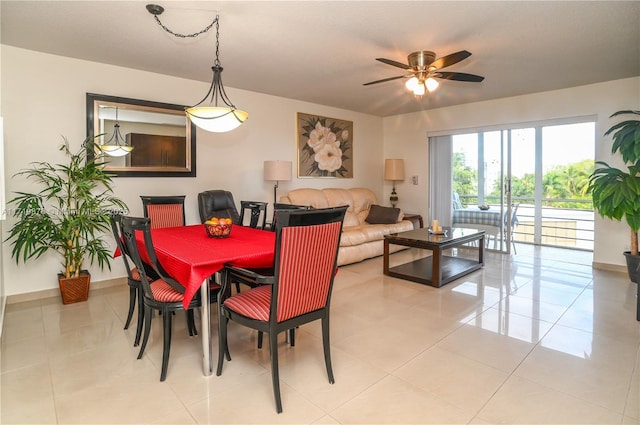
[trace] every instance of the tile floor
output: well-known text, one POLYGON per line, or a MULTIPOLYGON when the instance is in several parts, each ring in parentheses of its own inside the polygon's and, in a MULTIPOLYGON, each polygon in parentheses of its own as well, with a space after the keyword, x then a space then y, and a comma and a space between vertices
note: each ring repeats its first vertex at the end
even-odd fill
MULTIPOLYGON (((225 363, 222 376, 202 376, 200 337, 188 338, 183 314, 177 315, 167 382, 159 382, 161 347, 160 321, 156 319, 150 344, 144 357, 136 361, 137 350, 132 347, 133 333, 122 329, 129 295, 125 286, 92 292, 88 302, 64 307, 57 298, 8 306, 2 340, 1 363, 1 423, 119 424, 268 423, 325 424, 487 424, 491 423, 528 424, 638 424, 640 420, 640 323, 635 320, 635 287, 624 274, 591 270, 591 255, 568 251, 519 246, 517 256, 488 253, 485 268, 439 289, 383 276, 381 258, 340 268, 333 295, 331 332, 335 385, 328 384, 323 361, 319 326, 313 323, 299 329, 294 349, 281 340, 279 351, 284 413, 275 414, 267 349, 257 350, 255 333, 231 324, 230 349, 234 360, 225 363)), ((423 254, 414 249, 392 255, 395 263, 423 254)))

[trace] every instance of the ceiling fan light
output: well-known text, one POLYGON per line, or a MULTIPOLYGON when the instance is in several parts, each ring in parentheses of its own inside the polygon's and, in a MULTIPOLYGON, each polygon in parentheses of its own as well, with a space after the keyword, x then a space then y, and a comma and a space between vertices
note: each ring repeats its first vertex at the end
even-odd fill
POLYGON ((425 83, 426 87, 429 92, 432 92, 438 88, 439 84, 439 82, 435 79, 431 77, 428 77, 425 83))
POLYGON ((416 76, 412 77, 408 80, 406 81, 405 85, 408 90, 413 91, 421 84, 416 76))
POLYGON ((225 132, 230 131, 238 127, 248 119, 248 113, 244 111, 227 107, 212 106, 204 107, 195 106, 185 109, 186 113, 190 120, 197 126, 206 131, 215 132, 225 132))
POLYGON ((413 90, 413 94, 416 96, 421 96, 425 94, 425 88, 424 84, 418 84, 413 90))

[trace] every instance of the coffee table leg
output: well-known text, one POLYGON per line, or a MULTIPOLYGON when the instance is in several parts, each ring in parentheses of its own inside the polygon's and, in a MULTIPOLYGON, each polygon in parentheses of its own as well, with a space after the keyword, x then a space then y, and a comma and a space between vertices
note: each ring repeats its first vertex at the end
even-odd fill
POLYGON ((389 243, 387 239, 384 239, 383 250, 383 274, 388 275, 389 269, 389 243))
POLYGON ((432 250, 432 282, 435 287, 441 287, 441 278, 442 274, 441 267, 441 259, 442 253, 440 249, 436 248, 432 250))
POLYGON ((480 240, 479 247, 479 264, 484 265, 484 251, 485 245, 484 247, 485 237, 486 236, 482 235, 480 240))

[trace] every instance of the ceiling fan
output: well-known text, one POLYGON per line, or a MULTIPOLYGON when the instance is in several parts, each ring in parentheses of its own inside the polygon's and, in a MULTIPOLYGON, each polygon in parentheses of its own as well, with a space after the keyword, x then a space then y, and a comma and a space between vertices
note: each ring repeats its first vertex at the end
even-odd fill
POLYGON ((409 65, 389 59, 383 58, 375 58, 379 61, 409 71, 408 75, 397 76, 374 81, 363 84, 365 86, 389 81, 402 78, 409 78, 404 85, 417 96, 423 96, 427 89, 430 93, 437 88, 439 84, 436 78, 441 79, 471 82, 480 82, 484 80, 484 77, 472 74, 465 73, 440 71, 440 69, 453 65, 469 57, 471 53, 465 50, 463 50, 442 57, 436 60, 436 56, 434 52, 430 51, 419 51, 409 54, 407 58, 409 65))

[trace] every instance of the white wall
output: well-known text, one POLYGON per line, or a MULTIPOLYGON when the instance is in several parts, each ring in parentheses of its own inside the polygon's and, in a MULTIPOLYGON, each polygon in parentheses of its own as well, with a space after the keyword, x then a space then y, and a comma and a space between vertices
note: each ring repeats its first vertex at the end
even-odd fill
MULTIPOLYGON (((279 194, 298 187, 369 187, 380 197, 382 193, 382 119, 365 114, 225 87, 234 104, 250 112, 249 120, 238 129, 226 134, 216 134, 197 131, 197 178, 115 178, 115 191, 128 205, 133 215, 143 215, 139 195, 186 194, 187 223, 199 223, 197 208, 197 192, 210 189, 225 189, 233 192, 236 203, 243 199, 273 202, 273 182, 263 182, 262 169, 264 159, 296 160, 296 112, 304 112, 354 121, 354 179, 318 179, 302 178, 280 183, 279 194)), ((200 101, 210 84, 47 54, 2 45, 1 104, 4 115, 5 137, 6 175, 11 176, 33 161, 65 162, 58 150, 63 134, 77 149, 86 136, 85 96, 87 92, 185 105, 200 101)), ((6 243, 2 260, 7 295, 19 294, 57 287, 56 272, 60 269, 59 260, 54 254, 18 267, 12 259, 6 243)), ((92 280, 99 281, 126 275, 120 261, 113 261, 112 272, 91 268, 92 280)), ((7 197, 17 190, 29 189, 24 179, 15 178, 7 180, 7 197)), ((4 239, 11 222, 10 218, 5 226, 4 239)), ((107 238, 113 246, 113 239, 108 234, 107 238)))
MULTIPOLYGON (((0 245, 0 337, 2 336, 6 302, 6 293, 4 281, 4 268, 1 259, 4 251, 1 243, 0 245)), ((0 163, 0 191, 4 191, 5 172, 4 169, 4 158, 2 158, 2 163, 0 163)), ((3 216, 0 210, 0 235, 2 235, 4 225, 3 216)), ((2 68, 2 52, 0 49, 0 80, 1 82, 2 68)), ((0 131, 0 143, 4 142, 3 141, 4 130, 2 125, 0 131)), ((2 95, 2 86, 0 83, 0 100, 2 95)), ((0 102, 0 117, 2 117, 2 106, 0 102)), ((0 207, 4 208, 3 203, 0 203, 0 207)), ((0 44, 1 42, 1 35, 0 37, 0 44)))
MULTIPOLYGON (((610 160, 610 141, 603 141, 601 135, 611 124, 607 116, 619 109, 638 109, 640 104, 640 77, 580 87, 464 105, 385 118, 288 99, 228 88, 228 93, 236 105, 250 112, 249 120, 237 130, 226 134, 198 132, 197 162, 198 178, 116 178, 115 194, 127 202, 133 214, 142 215, 139 194, 187 194, 187 223, 198 223, 196 200, 198 192, 209 189, 226 189, 232 191, 237 202, 242 199, 272 201, 273 182, 262 181, 262 162, 269 159, 296 160, 295 113, 306 112, 354 121, 354 179, 295 179, 280 184, 279 194, 298 187, 369 187, 376 193, 381 204, 387 204, 392 183, 382 181, 383 158, 404 158, 407 179, 397 184, 400 208, 428 217, 428 162, 427 133, 432 132, 589 115, 597 115, 597 159, 610 160), (419 183, 416 187, 409 182, 412 175, 418 175, 419 183)), ((210 84, 46 54, 0 45, 0 110, 4 114, 6 176, 11 176, 32 161, 64 161, 57 149, 64 135, 78 148, 86 133, 85 92, 180 104, 190 104, 201 99, 210 84)), ((59 259, 52 255, 26 265, 15 266, 7 246, 3 246, 2 263, 6 295, 20 294, 57 287, 55 273, 59 268, 59 259)), ((630 245, 626 225, 597 218, 594 262, 616 265, 624 265, 621 253, 630 245)), ((125 276, 120 261, 114 261, 111 272, 92 268, 93 281, 125 276)), ((7 197, 14 191, 29 188, 22 179, 7 179, 7 197)), ((4 226, 3 240, 11 223, 10 219, 4 226)))
MULTIPOLYGON (((399 157, 405 159, 407 180, 396 186, 401 199, 400 205, 403 209, 420 212, 427 220, 429 210, 428 199, 428 150, 427 135, 430 133, 507 124, 549 120, 592 115, 597 116, 595 160, 603 160, 613 164, 622 165, 618 156, 611 158, 611 138, 604 139, 603 134, 614 122, 608 118, 613 112, 624 109, 638 109, 640 105, 640 77, 566 89, 462 105, 384 118, 384 157, 399 157), (410 175, 419 175, 419 185, 415 186, 410 183, 410 175)), ((625 224, 597 217, 595 224, 595 238, 594 263, 621 266, 625 264, 622 252, 629 249, 629 231, 625 224)), ((514 149, 517 154, 517 145, 514 149)))

